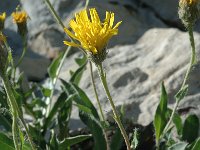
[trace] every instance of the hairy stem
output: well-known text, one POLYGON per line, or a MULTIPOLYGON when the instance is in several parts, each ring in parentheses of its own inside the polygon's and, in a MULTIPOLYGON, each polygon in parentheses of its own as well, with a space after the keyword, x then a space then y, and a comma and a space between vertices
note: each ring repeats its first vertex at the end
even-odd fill
POLYGON ((103 113, 99 98, 97 92, 95 83, 93 73, 92 64, 89 60, 90 69, 90 73, 92 82, 93 88, 95 95, 98 105, 98 106, 100 110, 101 118, 105 123, 105 120, 106 122, 105 117, 103 113))
POLYGON ((13 116, 12 120, 13 119, 12 127, 12 131, 14 144, 16 150, 20 150, 20 147, 18 143, 19 143, 18 138, 18 134, 17 119, 17 115, 14 111, 12 114, 13 116))
MULTIPOLYGON (((191 25, 189 25, 188 30, 189 36, 191 47, 192 52, 191 53, 190 62, 184 78, 182 85, 179 91, 183 90, 189 77, 189 75, 192 69, 193 65, 197 64, 196 63, 196 55, 195 44, 193 32, 193 26, 191 25)), ((168 122, 163 132, 163 136, 165 135, 172 122, 174 115, 178 107, 180 100, 176 100, 176 102, 173 109, 172 113, 168 122)))
MULTIPOLYGON (((102 109, 99 98, 97 93, 94 77, 93 72, 92 65, 91 61, 89 61, 90 69, 90 73, 92 82, 93 88, 97 102, 100 112, 101 116, 101 120, 105 123, 106 123, 105 117, 103 112, 102 109)), ((107 145, 107 150, 111 149, 109 147, 108 139, 105 129, 104 125, 103 124, 103 129, 104 135, 107 145)))
POLYGON ((12 126, 12 130, 14 145, 16 150, 19 150, 18 140, 17 131, 17 117, 18 115, 14 107, 15 96, 14 98, 14 96, 8 80, 6 75, 2 75, 3 81, 4 86, 8 97, 8 103, 11 108, 10 107, 12 114, 13 119, 12 126))
POLYGON ((12 128, 13 138, 15 146, 16 149, 19 150, 17 149, 18 145, 17 142, 18 144, 17 138, 18 140, 17 133, 17 118, 19 117, 22 122, 24 122, 25 131, 26 131, 29 141, 33 150, 36 150, 34 146, 30 136, 28 132, 28 130, 24 121, 22 113, 19 108, 14 95, 11 84, 7 76, 7 75, 4 74, 6 73, 2 74, 3 83, 8 97, 9 103, 8 101, 10 108, 11 106, 11 109, 13 117, 13 123, 12 128))
POLYGON ((131 148, 128 136, 126 133, 126 132, 123 126, 118 113, 113 101, 108 87, 105 74, 103 70, 102 64, 98 64, 97 68, 98 66, 98 69, 99 75, 104 88, 106 94, 112 108, 113 114, 114 114, 114 118, 119 127, 122 134, 124 138, 127 148, 127 150, 131 150, 131 148))
POLYGON ((15 66, 16 69, 21 63, 27 51, 27 38, 25 34, 22 38, 23 42, 23 49, 22 54, 19 59, 17 64, 15 66))
POLYGON ((52 5, 50 1, 48 0, 44 0, 48 7, 51 13, 59 25, 61 25, 62 28, 66 28, 65 27, 63 23, 58 15, 52 5))

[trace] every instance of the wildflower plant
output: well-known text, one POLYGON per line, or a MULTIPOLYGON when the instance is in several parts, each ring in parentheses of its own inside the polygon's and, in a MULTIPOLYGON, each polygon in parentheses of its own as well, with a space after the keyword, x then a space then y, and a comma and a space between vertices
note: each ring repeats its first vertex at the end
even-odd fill
POLYGON ((154 120, 154 124, 156 137, 156 148, 157 150, 169 148, 170 149, 174 149, 179 150, 181 146, 182 148, 183 149, 190 149, 195 150, 200 148, 198 145, 200 141, 198 137, 199 123, 198 117, 195 115, 189 115, 186 119, 184 123, 185 124, 182 124, 182 120, 179 114, 176 112, 179 105, 180 101, 182 101, 187 94, 189 86, 188 87, 187 81, 192 70, 195 64, 197 63, 196 52, 194 37, 193 33, 193 29, 196 22, 199 19, 200 15, 200 1, 198 0, 180 0, 179 3, 179 7, 178 11, 179 17, 184 25, 188 32, 191 46, 191 55, 189 64, 182 84, 180 88, 180 89, 175 96, 175 104, 172 111, 169 107, 167 103, 168 99, 167 93, 165 89, 164 83, 162 83, 161 94, 160 102, 157 108, 154 120), (178 141, 171 137, 170 136, 172 133, 172 129, 175 125, 177 131, 178 137, 178 141), (172 143, 168 143, 170 140, 172 143), (161 144, 162 142, 166 144, 161 144))
POLYGON ((75 15, 75 21, 73 18, 70 22, 70 26, 73 30, 74 34, 71 32, 66 28, 65 27, 65 32, 72 38, 76 41, 79 41, 77 42, 72 42, 64 41, 64 44, 71 46, 82 48, 86 53, 91 61, 94 62, 98 69, 100 78, 101 80, 108 99, 111 105, 113 112, 115 121, 116 121, 125 140, 127 148, 129 150, 131 149, 129 139, 123 126, 113 101, 108 87, 104 71, 102 66, 102 62, 106 59, 107 53, 106 47, 109 41, 113 36, 118 34, 118 28, 121 23, 122 22, 118 22, 113 28, 114 20, 114 13, 108 12, 106 12, 106 17, 103 23, 101 23, 100 19, 97 12, 95 8, 90 8, 92 9, 89 9, 90 14, 90 18, 88 17, 87 10, 83 10, 76 14, 75 15))
MULTIPOLYGON (((74 18, 69 23, 69 28, 66 28, 49 0, 44 0, 50 11, 59 25, 63 28, 63 32, 70 38, 70 41, 64 41, 64 44, 68 46, 65 50, 59 53, 58 57, 54 59, 48 68, 48 76, 47 85, 36 83, 28 83, 28 89, 24 89, 22 85, 24 77, 21 71, 17 77, 16 69, 22 62, 27 50, 27 39, 28 33, 27 22, 29 18, 25 10, 18 7, 12 14, 14 24, 16 24, 23 43, 23 51, 18 61, 13 61, 12 54, 12 50, 8 44, 6 35, 4 33, 4 24, 6 17, 6 13, 0 14, 0 74, 2 81, 2 86, 0 83, 0 125, 3 129, 0 133, 0 149, 14 149, 19 150, 23 149, 32 150, 40 149, 57 150, 75 149, 82 148, 81 142, 91 142, 88 149, 103 150, 132 149, 141 150, 142 144, 149 146, 149 141, 152 141, 153 146, 147 149, 167 150, 200 150, 200 139, 198 133, 200 124, 197 115, 188 115, 184 121, 178 113, 177 109, 180 103, 186 95, 189 87, 187 83, 190 73, 197 61, 195 43, 193 33, 193 28, 196 22, 199 18, 199 0, 180 0, 179 3, 178 15, 188 32, 191 45, 191 59, 180 89, 175 96, 176 101, 172 110, 168 106, 168 95, 163 82, 162 84, 160 100, 154 118, 153 123, 145 127, 135 129, 134 125, 131 131, 127 132, 124 127, 124 122, 125 111, 122 109, 120 113, 116 108, 109 89, 103 64, 107 56, 107 46, 112 37, 118 34, 119 27, 122 21, 115 23, 115 13, 106 11, 104 20, 101 20, 95 8, 86 9, 90 0, 86 0, 86 4, 84 9, 76 13, 74 18), (113 113, 113 117, 116 123, 108 122, 105 116, 99 99, 92 68, 92 62, 96 66, 105 92, 110 103, 113 113), (79 67, 74 70, 70 70, 70 77, 67 81, 59 78, 59 74, 65 59, 68 57, 71 46, 79 48, 83 53, 82 57, 76 58, 75 62, 79 67), (85 92, 79 86, 83 73, 89 61, 91 79, 100 114, 85 92), (80 120, 88 127, 89 131, 70 133, 69 124, 73 106, 78 108, 80 120), (56 98, 54 97, 56 84, 59 79, 62 86, 56 98), (26 121, 24 113, 30 117, 29 122, 26 121), (172 129, 176 128, 177 134, 175 137, 172 129), (149 129, 154 125, 154 130, 149 129), (108 134, 110 130, 113 135, 108 134), (152 132, 149 138, 149 131, 152 132)), ((83 143, 84 147, 87 144, 83 143)))

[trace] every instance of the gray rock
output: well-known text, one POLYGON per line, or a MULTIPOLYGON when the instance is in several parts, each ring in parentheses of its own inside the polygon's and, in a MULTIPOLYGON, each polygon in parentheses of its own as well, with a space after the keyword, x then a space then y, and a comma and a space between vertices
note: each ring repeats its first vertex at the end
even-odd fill
POLYGON ((64 37, 63 33, 60 32, 57 28, 51 27, 43 27, 45 28, 36 35, 36 36, 31 38, 29 43, 29 47, 36 52, 36 53, 41 55, 47 58, 55 58, 61 50, 63 50, 65 46, 64 47, 63 41, 64 37))
POLYGON ((166 20, 173 21, 177 21, 178 19, 177 11, 178 5, 178 1, 170 0, 161 0, 163 1, 157 0, 140 0, 140 4, 142 4, 146 6, 147 7, 149 7, 154 10, 154 12, 162 18, 166 20))
MULTIPOLYGON (((50 62, 50 60, 37 54, 32 53, 29 49, 28 51, 22 62, 19 67, 20 71, 25 73, 26 76, 29 81, 37 81, 35 82, 41 81, 45 79, 47 75, 47 67, 49 66, 50 62)), ((17 58, 16 56, 15 61, 17 61, 18 57, 17 58)))
POLYGON ((19 0, 8 0, 4 1, 0 1, 0 13, 5 12, 6 12, 7 16, 10 15, 14 10, 15 12, 15 8, 20 4, 19 0))

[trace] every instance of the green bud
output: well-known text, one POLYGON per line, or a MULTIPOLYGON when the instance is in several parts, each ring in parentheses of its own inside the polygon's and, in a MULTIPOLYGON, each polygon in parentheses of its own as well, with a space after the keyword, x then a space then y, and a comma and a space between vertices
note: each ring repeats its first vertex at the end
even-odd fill
POLYGON ((187 28, 191 25, 193 26, 198 19, 199 19, 200 15, 200 1, 198 0, 180 0, 179 3, 179 7, 178 11, 179 17, 186 28, 187 28))

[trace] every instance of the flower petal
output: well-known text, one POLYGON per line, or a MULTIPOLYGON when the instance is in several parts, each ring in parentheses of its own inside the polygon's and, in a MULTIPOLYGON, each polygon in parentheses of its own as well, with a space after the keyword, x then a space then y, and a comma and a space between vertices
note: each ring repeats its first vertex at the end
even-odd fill
POLYGON ((65 45, 76 47, 81 47, 81 45, 71 42, 67 41, 63 41, 65 45))
POLYGON ((69 36, 74 39, 77 39, 77 37, 71 32, 66 28, 64 28, 64 30, 67 34, 69 36))
POLYGON ((113 29, 115 29, 119 27, 119 25, 123 22, 121 21, 119 22, 115 25, 113 29))
POLYGON ((110 28, 112 28, 114 21, 114 13, 111 13, 111 15, 109 23, 110 28))

